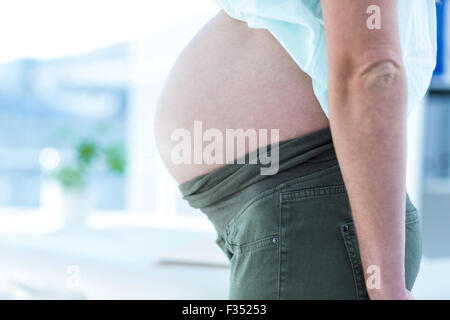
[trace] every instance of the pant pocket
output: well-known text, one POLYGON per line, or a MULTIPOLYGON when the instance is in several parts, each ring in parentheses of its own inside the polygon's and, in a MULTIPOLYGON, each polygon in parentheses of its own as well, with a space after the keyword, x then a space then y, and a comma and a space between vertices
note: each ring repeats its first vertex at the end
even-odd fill
MULTIPOLYGON (((405 282, 407 290, 412 290, 414 283, 419 272, 422 254, 422 243, 420 225, 417 210, 413 208, 413 210, 406 212, 405 225, 405 282)), ((355 228, 353 222, 349 222, 341 225, 341 232, 346 246, 347 252, 352 268, 358 299, 368 299, 368 297, 361 259, 355 228)))
POLYGON ((347 300, 357 299, 352 267, 348 259, 347 251, 340 232, 340 226, 346 221, 351 220, 351 212, 348 199, 344 185, 331 185, 289 191, 281 193, 281 238, 280 259, 281 263, 280 278, 280 299, 347 300))
MULTIPOLYGON (((417 211, 407 197, 407 210, 405 217, 405 282, 407 290, 412 290, 414 283, 419 271, 422 254, 422 247, 420 225, 417 211)), ((353 221, 341 225, 341 231, 352 268, 358 299, 368 299, 366 284, 364 274, 357 238, 355 227, 353 221)))
POLYGON ((249 300, 273 300, 278 299, 278 281, 279 259, 279 239, 277 234, 263 239, 258 240, 254 242, 240 245, 234 243, 231 247, 232 256, 230 260, 230 299, 249 300))
POLYGON ((229 298, 243 300, 269 300, 278 299, 279 267, 279 250, 280 240, 278 230, 278 215, 277 204, 274 197, 259 199, 259 200, 250 206, 232 221, 227 227, 225 239, 225 246, 230 255, 230 287, 229 298))

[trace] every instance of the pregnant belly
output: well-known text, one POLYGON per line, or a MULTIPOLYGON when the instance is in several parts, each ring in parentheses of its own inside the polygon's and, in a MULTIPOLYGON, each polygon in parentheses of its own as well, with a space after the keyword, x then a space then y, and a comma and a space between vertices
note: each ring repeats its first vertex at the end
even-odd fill
POLYGON ((251 29, 245 23, 231 18, 222 11, 209 21, 181 53, 167 79, 159 101, 155 119, 156 141, 161 157, 170 172, 180 184, 222 166, 229 160, 234 159, 255 148, 255 144, 250 141, 255 133, 258 138, 258 147, 276 140, 281 141, 301 136, 328 126, 328 120, 314 95, 310 78, 295 63, 268 31, 251 29), (231 151, 227 139, 228 133, 242 128, 248 138, 242 147, 237 140, 231 151), (266 134, 267 142, 260 137, 266 134))

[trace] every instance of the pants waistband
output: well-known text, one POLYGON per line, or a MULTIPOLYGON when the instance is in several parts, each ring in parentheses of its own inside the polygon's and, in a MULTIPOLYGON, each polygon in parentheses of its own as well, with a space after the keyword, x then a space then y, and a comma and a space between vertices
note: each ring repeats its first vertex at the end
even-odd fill
MULTIPOLYGON (((263 156, 265 151, 269 157, 278 148, 278 173, 271 175, 261 175, 261 164, 253 164, 246 162, 242 164, 236 163, 227 164, 211 172, 184 183, 179 186, 183 199, 187 200, 191 207, 199 209, 206 214, 218 231, 227 224, 245 203, 262 192, 288 181, 337 164, 337 160, 332 139, 330 126, 300 137, 283 141, 276 145, 268 146, 264 152, 259 152, 258 157, 263 156)), ((249 160, 251 153, 244 157, 249 160)))

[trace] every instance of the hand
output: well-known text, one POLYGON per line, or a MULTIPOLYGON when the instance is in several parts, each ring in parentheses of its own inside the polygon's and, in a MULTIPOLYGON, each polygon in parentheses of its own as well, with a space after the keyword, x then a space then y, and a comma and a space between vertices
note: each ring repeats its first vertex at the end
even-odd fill
POLYGON ((415 300, 411 292, 407 290, 406 290, 409 295, 408 301, 409 300, 415 300))
POLYGON ((398 292, 384 292, 380 290, 374 289, 376 290, 370 290, 369 293, 370 300, 414 300, 414 298, 410 291, 406 289, 404 289, 398 292))

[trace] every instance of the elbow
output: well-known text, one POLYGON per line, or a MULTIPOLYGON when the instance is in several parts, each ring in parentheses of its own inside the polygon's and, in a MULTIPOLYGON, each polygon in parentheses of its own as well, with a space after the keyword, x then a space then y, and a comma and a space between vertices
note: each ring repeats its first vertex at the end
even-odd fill
POLYGON ((354 55, 335 60, 335 64, 330 75, 330 88, 342 98, 349 98, 346 96, 364 95, 369 96, 378 95, 385 95, 391 91, 398 91, 400 87, 404 87, 406 80, 401 54, 389 51, 383 51, 379 52, 362 54, 357 57, 354 55))
POLYGON ((380 131, 380 126, 384 126, 388 123, 400 123, 405 116, 407 100, 407 86, 406 73, 403 66, 402 59, 395 55, 386 55, 380 54, 372 59, 365 59, 358 63, 354 62, 344 64, 346 72, 343 68, 338 74, 331 74, 329 90, 330 108, 330 118, 339 118, 340 123, 344 121, 360 125, 370 132, 380 131))
POLYGON ((378 91, 395 90, 398 86, 399 82, 403 79, 404 68, 401 62, 395 59, 387 58, 378 60, 355 70, 358 70, 354 76, 355 85, 359 88, 366 92, 378 91))

